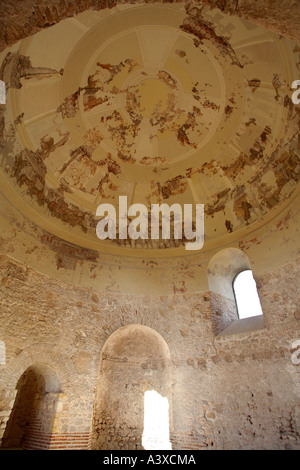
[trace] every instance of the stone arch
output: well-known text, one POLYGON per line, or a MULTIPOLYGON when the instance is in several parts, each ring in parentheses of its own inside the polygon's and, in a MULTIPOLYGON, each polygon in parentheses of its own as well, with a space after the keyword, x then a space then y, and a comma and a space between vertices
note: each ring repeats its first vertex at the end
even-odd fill
POLYGON ((57 404, 61 386, 59 376, 52 367, 45 363, 37 362, 29 367, 23 372, 18 381, 16 387, 16 394, 12 410, 7 423, 2 440, 1 448, 18 449, 40 449, 49 447, 51 433, 56 412, 57 404))
MULTIPOLYGON (((12 359, 7 361, 3 369, 0 379, 0 400, 2 404, 2 412, 0 418, 0 444, 4 436, 18 392, 18 383, 22 375, 29 369, 38 364, 40 373, 44 375, 44 384, 45 382, 44 395, 56 402, 56 415, 53 411, 54 427, 50 430, 50 425, 43 425, 44 433, 44 441, 40 444, 46 449, 51 439, 52 432, 60 432, 63 422, 63 413, 58 412, 59 408, 67 405, 69 401, 70 384, 76 375, 76 370, 73 361, 62 352, 57 351, 53 346, 47 343, 35 343, 24 349, 16 356, 12 359), (49 372, 54 371, 54 375, 49 372)), ((43 409, 45 401, 41 405, 41 410, 43 409)))
POLYGON ((76 374, 74 363, 71 359, 61 352, 57 352, 52 345, 45 343, 35 343, 37 344, 32 344, 27 348, 23 349, 19 354, 10 361, 7 361, 6 367, 0 379, 0 384, 2 388, 10 389, 15 388, 19 378, 26 369, 36 363, 44 363, 55 370, 60 378, 61 387, 64 391, 65 386, 70 380, 70 376, 76 374))
POLYGON ((157 449, 170 448, 169 431, 172 424, 172 404, 170 370, 171 359, 169 349, 164 339, 154 329, 138 324, 130 324, 115 331, 106 341, 102 349, 96 394, 95 398, 91 445, 92 449, 110 450, 123 449, 157 449), (148 401, 154 399, 152 411, 152 418, 160 405, 164 408, 160 413, 160 429, 164 423, 167 435, 160 435, 154 422, 148 426, 146 414, 151 406, 148 401), (163 424, 162 413, 166 417, 163 424))

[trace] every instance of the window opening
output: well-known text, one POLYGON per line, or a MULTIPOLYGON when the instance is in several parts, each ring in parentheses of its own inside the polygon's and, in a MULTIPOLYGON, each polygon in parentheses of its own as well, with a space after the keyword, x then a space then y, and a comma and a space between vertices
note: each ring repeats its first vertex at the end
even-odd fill
POLYGON ((260 315, 263 315, 259 298, 257 291, 256 284, 251 270, 246 270, 239 273, 235 278, 233 282, 233 288, 235 296, 238 313, 240 319, 247 318, 260 315))

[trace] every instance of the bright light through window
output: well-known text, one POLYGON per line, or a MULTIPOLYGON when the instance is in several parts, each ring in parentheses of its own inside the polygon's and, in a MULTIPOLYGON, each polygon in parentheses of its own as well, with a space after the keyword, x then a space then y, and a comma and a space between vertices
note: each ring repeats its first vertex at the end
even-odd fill
POLYGON ((162 396, 154 390, 146 391, 144 395, 144 430, 142 438, 142 444, 145 450, 171 450, 172 448, 169 439, 169 406, 168 399, 162 396))
POLYGON ((239 318, 246 318, 255 316, 263 314, 260 303, 256 287, 256 284, 252 274, 252 270, 245 270, 238 274, 235 279, 233 286, 236 299, 237 306, 239 318))

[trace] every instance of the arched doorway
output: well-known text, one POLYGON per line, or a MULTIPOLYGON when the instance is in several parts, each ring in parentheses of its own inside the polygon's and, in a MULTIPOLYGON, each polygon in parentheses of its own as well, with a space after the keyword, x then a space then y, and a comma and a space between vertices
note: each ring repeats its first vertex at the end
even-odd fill
POLYGON ((170 371, 170 355, 168 346, 162 337, 152 329, 142 325, 133 324, 118 329, 108 339, 104 345, 101 355, 100 369, 94 407, 93 427, 91 449, 107 450, 126 449, 170 449, 169 433, 171 422, 172 409, 170 371))
POLYGON ((58 395, 60 388, 58 376, 50 366, 41 363, 30 366, 26 369, 19 379, 16 387, 17 393, 13 407, 3 437, 1 447, 5 449, 35 449, 48 448, 49 442, 46 442, 43 436, 48 435, 51 431, 56 411, 57 401, 58 395))

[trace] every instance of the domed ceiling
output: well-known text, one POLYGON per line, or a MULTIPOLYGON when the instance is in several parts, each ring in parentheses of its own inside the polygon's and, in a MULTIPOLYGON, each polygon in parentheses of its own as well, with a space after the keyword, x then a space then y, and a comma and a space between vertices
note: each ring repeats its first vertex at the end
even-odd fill
POLYGON ((157 5, 123 6, 99 12, 88 11, 27 38, 2 53, 0 77, 7 85, 7 104, 1 107, 0 125, 2 162, 1 171, 1 189, 16 208, 44 230, 69 242, 95 250, 121 254, 159 256, 191 254, 184 251, 185 240, 99 240, 96 235, 96 210, 99 204, 109 203, 118 208, 118 196, 128 196, 128 206, 136 202, 148 206, 155 203, 204 204, 205 216, 205 240, 203 248, 237 239, 243 232, 253 230, 283 210, 296 195, 299 172, 299 109, 291 101, 291 84, 299 75, 299 45, 257 26, 212 10, 178 4, 170 6, 157 5))

